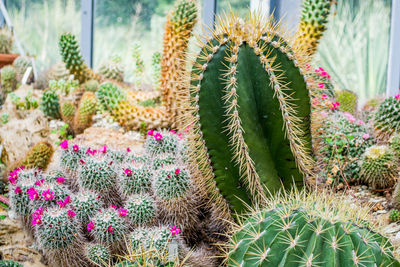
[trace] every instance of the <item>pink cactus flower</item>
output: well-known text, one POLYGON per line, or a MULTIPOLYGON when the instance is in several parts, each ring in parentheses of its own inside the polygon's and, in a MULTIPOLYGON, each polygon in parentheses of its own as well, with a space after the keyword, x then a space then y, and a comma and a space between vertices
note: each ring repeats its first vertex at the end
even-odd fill
POLYGON ((81 159, 80 162, 82 164, 86 164, 86 162, 85 161, 81 159))
POLYGON ((64 201, 55 201, 58 203, 60 208, 64 208, 69 202, 70 204, 70 196, 67 196, 64 201))
POLYGON ((33 214, 33 217, 37 216, 41 216, 43 213, 43 207, 42 206, 36 210, 33 214))
POLYGON ((337 110, 339 108, 340 104, 339 102, 334 102, 332 104, 331 102, 331 106, 330 109, 333 110, 337 110))
POLYGON ((147 133, 148 134, 146 135, 153 136, 154 132, 154 130, 152 129, 148 131, 147 133))
POLYGON ((71 218, 72 218, 76 216, 76 213, 72 210, 68 210, 67 213, 70 219, 71 218))
POLYGON ((110 205, 110 208, 115 210, 116 209, 116 205, 110 205))
POLYGON ((178 167, 175 171, 175 175, 179 175, 179 174, 181 171, 178 167))
POLYGON ((325 95, 324 93, 321 97, 322 100, 326 99, 327 97, 326 93, 325 95))
POLYGON ((17 176, 15 175, 11 176, 9 176, 9 179, 8 177, 10 183, 14 185, 16 184, 17 180, 17 176))
POLYGON ((128 153, 132 151, 131 150, 128 146, 128 148, 126 148, 126 150, 128 153))
POLYGON ((73 147, 73 151, 75 151, 75 152, 79 151, 79 146, 75 144, 73 147))
POLYGON ((370 137, 371 136, 367 133, 364 133, 362 136, 362 137, 364 140, 368 140, 370 137))
POLYGON ((311 64, 307 64, 305 65, 307 70, 311 69, 312 65, 311 64))
POLYGON ((62 184, 63 183, 67 180, 65 178, 60 176, 61 177, 58 177, 56 178, 58 183, 62 184))
POLYGON ((154 137, 156 141, 160 141, 161 140, 163 136, 159 133, 157 132, 154 136, 154 137))
POLYGON ((20 187, 16 187, 14 190, 14 192, 18 194, 22 193, 22 191, 20 187))
POLYGON ((110 225, 109 227, 108 225, 107 231, 111 233, 109 234, 113 234, 114 228, 110 225))
POLYGON ((128 168, 124 170, 124 173, 129 176, 132 175, 132 170, 131 170, 128 168))
POLYGON ((68 149, 68 140, 64 140, 64 141, 60 143, 60 147, 63 149, 68 149))
POLYGON ((107 147, 105 144, 99 151, 104 154, 107 152, 107 147))
POLYGON ((46 180, 43 179, 39 179, 41 180, 37 180, 34 184, 36 186, 41 186, 44 182, 46 180))
POLYGON ((54 192, 53 192, 49 189, 46 190, 42 192, 42 197, 43 195, 44 200, 52 200, 54 197, 55 196, 54 192))
POLYGON ((172 236, 180 234, 181 230, 181 228, 180 230, 177 226, 173 226, 169 228, 170 232, 171 232, 172 236))
POLYGON ((171 128, 170 133, 174 134, 178 133, 174 130, 172 129, 171 128))
POLYGON ((182 133, 178 133, 178 137, 181 141, 182 139, 183 138, 182 133))
POLYGON ((321 88, 325 88, 325 84, 321 82, 319 83, 318 84, 318 88, 323 89, 321 88))
POLYGON ((365 122, 361 120, 358 120, 357 124, 360 126, 365 124, 365 122))
POLYGON ((33 200, 38 199, 39 196, 36 190, 32 187, 30 187, 27 191, 28 197, 29 195, 30 200, 33 200))
POLYGON ((400 99, 400 92, 399 94, 395 95, 395 99, 398 100, 400 99))
POLYGON ((87 226, 87 230, 90 231, 92 231, 95 227, 94 223, 92 222, 94 221, 90 221, 87 226))
POLYGON ((91 148, 88 148, 85 153, 87 154, 91 154, 92 152, 91 148))
POLYGON ((344 113, 344 114, 349 122, 354 123, 356 120, 356 118, 351 114, 347 112, 344 113))
POLYGON ((127 209, 123 207, 120 208, 116 211, 118 211, 120 216, 123 217, 127 215, 127 209))
POLYGON ((42 223, 41 218, 40 216, 34 216, 32 220, 31 221, 31 225, 38 225, 42 223))

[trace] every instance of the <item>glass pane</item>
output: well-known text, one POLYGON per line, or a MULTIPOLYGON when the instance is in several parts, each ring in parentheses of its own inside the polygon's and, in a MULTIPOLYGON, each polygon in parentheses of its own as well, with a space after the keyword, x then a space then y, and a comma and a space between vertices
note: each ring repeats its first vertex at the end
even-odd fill
POLYGON ((37 67, 39 71, 43 70, 56 63, 61 61, 58 45, 58 41, 61 34, 65 32, 70 32, 78 36, 79 39, 81 28, 81 19, 80 4, 81 0, 13 0, 7 2, 7 8, 11 19, 18 37, 24 50, 27 54, 35 57, 37 67))
POLYGON ((239 16, 243 17, 247 15, 250 5, 250 0, 218 0, 217 3, 217 15, 220 15, 224 13, 222 12, 229 12, 231 7, 234 12, 239 14, 239 16))

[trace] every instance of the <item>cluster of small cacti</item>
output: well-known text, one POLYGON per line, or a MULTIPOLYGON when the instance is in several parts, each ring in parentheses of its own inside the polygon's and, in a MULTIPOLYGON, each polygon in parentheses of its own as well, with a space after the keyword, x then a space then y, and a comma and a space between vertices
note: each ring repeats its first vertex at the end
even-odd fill
POLYGON ((180 0, 177 3, 173 11, 169 14, 165 28, 164 38, 163 53, 161 63, 161 81, 162 99, 166 107, 166 110, 174 126, 177 122, 178 117, 183 111, 183 105, 180 100, 183 98, 188 97, 188 91, 182 83, 179 83, 181 77, 185 69, 186 56, 189 40, 192 35, 192 31, 197 21, 197 12, 196 1, 190 0, 180 0))
POLYGON ((185 244, 196 244, 200 242, 196 237, 202 235, 205 230, 199 220, 206 215, 201 214, 202 199, 197 195, 197 185, 184 164, 186 149, 181 135, 174 132, 159 132, 149 131, 145 147, 145 154, 141 155, 135 154, 128 149, 124 151, 114 150, 104 146, 97 150, 77 145, 72 145, 65 141, 60 144, 61 150, 57 168, 44 172, 38 169, 18 168, 9 173, 11 208, 20 219, 23 226, 53 266, 88 266, 88 262, 102 266, 115 261, 115 255, 119 255, 128 249, 134 250, 151 247, 159 251, 165 251, 177 245, 176 256, 184 258, 189 250, 185 244), (174 157, 172 161, 155 161, 166 156, 174 157), (181 232, 182 238, 175 238, 181 232))
POLYGON ((100 74, 106 79, 110 79, 119 82, 123 82, 124 78, 124 70, 122 65, 121 64, 121 58, 119 57, 114 57, 101 65, 99 69, 99 74, 100 74))
POLYGON ((99 103, 104 110, 108 111, 113 118, 122 126, 128 129, 139 130, 142 123, 144 122, 148 128, 153 129, 161 127, 162 128, 168 127, 168 122, 165 110, 163 106, 153 107, 148 106, 148 107, 141 106, 133 92, 126 92, 110 82, 106 82, 99 86, 99 88, 96 93, 97 98, 99 103))
POLYGON ((296 45, 311 55, 312 55, 316 52, 319 41, 326 30, 326 26, 328 22, 328 18, 330 13, 331 6, 334 1, 332 0, 303 0, 302 5, 301 16, 300 23, 296 38, 296 45))
POLYGON ((16 90, 18 81, 17 78, 17 74, 16 70, 13 66, 9 65, 4 67, 3 67, 0 72, 1 86, 1 90, 5 92, 5 93, 9 93, 15 90, 16 90))
POLYGON ((391 136, 396 133, 400 133, 400 94, 393 97, 386 98, 380 105, 374 117, 374 124, 376 136, 378 139, 386 141, 386 140, 390 139, 391 136))
POLYGON ((0 30, 0 54, 10 54, 12 49, 13 39, 13 35, 11 31, 7 28, 6 27, 2 27, 0 30))

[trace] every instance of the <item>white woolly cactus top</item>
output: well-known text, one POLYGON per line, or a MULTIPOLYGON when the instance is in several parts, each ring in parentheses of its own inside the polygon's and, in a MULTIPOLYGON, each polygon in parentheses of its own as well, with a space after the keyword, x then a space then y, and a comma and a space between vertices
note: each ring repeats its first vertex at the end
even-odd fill
POLYGON ((366 149, 365 154, 365 156, 371 159, 376 159, 384 157, 387 152, 388 152, 389 149, 390 148, 384 145, 374 145, 376 146, 372 146, 366 149))

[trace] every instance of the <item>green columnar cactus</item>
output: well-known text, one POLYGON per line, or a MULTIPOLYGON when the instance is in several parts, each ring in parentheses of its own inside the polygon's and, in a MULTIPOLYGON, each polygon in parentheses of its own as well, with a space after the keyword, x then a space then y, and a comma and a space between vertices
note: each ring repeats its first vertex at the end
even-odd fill
POLYGON ((134 43, 132 47, 132 57, 134 61, 135 68, 133 73, 134 75, 134 83, 138 86, 140 86, 142 83, 144 73, 145 69, 144 60, 143 62, 141 46, 139 43, 134 43))
POLYGON ((0 267, 23 267, 23 265, 15 261, 11 260, 0 260, 0 267))
POLYGON ((340 104, 339 108, 341 111, 350 113, 354 115, 356 114, 357 110, 358 97, 357 96, 354 92, 347 90, 341 90, 336 92, 336 99, 340 104))
POLYGON ((96 110, 96 98, 93 92, 85 92, 82 97, 76 114, 75 115, 74 122, 74 126, 73 126, 75 134, 79 134, 83 132, 86 128, 90 127, 93 121, 92 118, 94 114, 95 116, 96 110))
POLYGON ((163 154, 158 154, 156 158, 154 158, 152 164, 153 162, 152 167, 156 170, 160 168, 165 167, 171 165, 173 165, 176 161, 177 160, 176 156, 170 153, 161 153, 163 154))
POLYGON ((48 116, 55 119, 59 119, 61 116, 59 111, 60 107, 59 98, 56 92, 52 90, 45 90, 43 94, 40 103, 40 108, 46 116, 48 116))
POLYGON ((333 1, 331 0, 303 0, 302 5, 301 18, 296 41, 300 47, 312 55, 316 52, 319 41, 326 29, 330 12, 331 5, 333 1))
POLYGON ((122 167, 118 174, 118 180, 120 188, 121 193, 125 196, 129 196, 133 194, 148 192, 151 187, 152 178, 152 174, 147 166, 139 166, 141 167, 130 166, 133 164, 127 164, 122 167))
POLYGON ((310 197, 288 198, 271 200, 266 208, 257 212, 244 221, 234 233, 229 243, 229 252, 226 256, 227 266, 318 266, 322 267, 335 266, 400 266, 400 262, 393 256, 393 248, 387 238, 368 228, 365 224, 367 219, 372 221, 366 208, 362 212, 360 206, 349 207, 351 203, 335 200, 327 194, 314 194, 310 197))
POLYGON ((97 266, 107 266, 111 260, 111 256, 110 252, 108 248, 100 244, 88 244, 85 248, 85 252, 86 256, 89 261, 97 266))
POLYGON ((60 38, 59 45, 62 59, 70 73, 74 75, 74 78, 78 80, 81 84, 88 80, 93 79, 98 79, 99 77, 92 72, 84 62, 81 54, 79 46, 75 38, 75 36, 69 33, 65 33, 60 38))
POLYGON ((74 198, 72 204, 76 213, 77 219, 82 222, 85 226, 90 222, 90 218, 92 218, 98 211, 102 207, 103 203, 102 202, 98 197, 98 195, 91 191, 82 191, 78 193, 77 193, 74 198))
POLYGON ((106 82, 101 84, 96 92, 96 96, 100 106, 105 110, 110 112, 111 111, 117 106, 118 106, 121 101, 126 99, 126 95, 125 95, 124 91, 120 90, 117 86, 110 82, 106 82))
POLYGON ((246 208, 246 203, 250 205, 261 200, 265 193, 264 188, 273 193, 283 187, 302 186, 304 182, 304 174, 310 174, 313 163, 310 128, 310 98, 304 74, 307 70, 304 55, 291 50, 291 44, 282 38, 285 34, 275 31, 278 27, 272 22, 266 20, 260 15, 251 14, 245 21, 233 15, 219 22, 213 38, 205 43, 192 69, 191 80, 191 109, 182 124, 188 127, 192 153, 190 157, 194 168, 199 167, 203 175, 202 182, 205 186, 204 191, 211 193, 213 199, 229 217, 228 202, 232 212, 242 213, 246 208))
POLYGON ((392 222, 396 222, 400 220, 400 213, 397 209, 393 209, 393 211, 392 209, 389 215, 389 220, 392 222))
POLYGON ((394 185, 397 178, 398 172, 397 160, 396 160, 394 152, 387 146, 383 145, 375 145, 366 149, 366 150, 362 158, 361 167, 361 171, 360 176, 361 180, 369 184, 373 189, 377 189, 386 188, 394 185))
POLYGON ((126 202, 125 206, 127 210, 128 217, 131 223, 136 226, 147 225, 151 223, 155 220, 156 216, 156 207, 155 202, 150 195, 146 194, 139 194, 131 196, 126 202))
POLYGON ((70 127, 73 126, 73 123, 76 110, 75 106, 72 101, 64 101, 61 105, 61 116, 64 122, 66 122, 70 127))
POLYGON ((10 65, 3 67, 0 72, 1 80, 1 88, 5 93, 9 93, 15 90, 16 90, 17 84, 17 73, 14 67, 10 65))
POLYGON ((2 27, 0 30, 0 54, 11 54, 12 47, 13 41, 13 36, 11 31, 7 28, 6 27, 2 27))
POLYGON ((118 82, 123 82, 124 78, 124 72, 123 67, 121 63, 121 58, 119 57, 115 57, 102 64, 99 69, 99 74, 100 74, 105 78, 114 80, 118 82))
POLYGON ((88 81, 84 83, 84 87, 85 91, 96 92, 99 86, 99 85, 98 81, 94 80, 88 80, 88 81))
POLYGON ((396 133, 400 133, 400 97, 390 97, 384 100, 380 105, 377 112, 375 114, 374 121, 374 125, 377 138, 384 141, 388 140, 392 135, 396 133))
POLYGON ((34 145, 27 153, 24 160, 21 165, 24 165, 27 169, 34 168, 44 170, 46 170, 48 166, 49 165, 54 152, 54 149, 52 145, 46 141, 42 141, 34 145))

